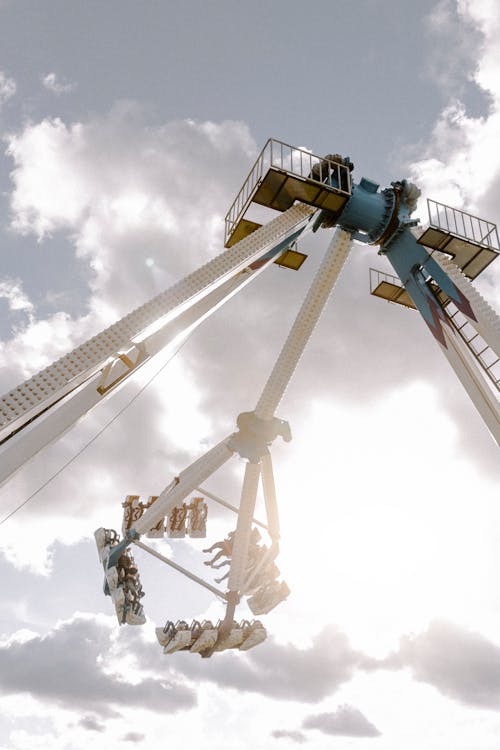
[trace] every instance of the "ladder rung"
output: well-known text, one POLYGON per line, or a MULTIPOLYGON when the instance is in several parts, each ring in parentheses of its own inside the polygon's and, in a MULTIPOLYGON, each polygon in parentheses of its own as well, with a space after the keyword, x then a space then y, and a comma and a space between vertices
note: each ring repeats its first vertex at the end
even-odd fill
POLYGON ((489 365, 487 367, 485 364, 485 369, 488 370, 489 370, 500 361, 500 358, 497 358, 496 360, 489 365))

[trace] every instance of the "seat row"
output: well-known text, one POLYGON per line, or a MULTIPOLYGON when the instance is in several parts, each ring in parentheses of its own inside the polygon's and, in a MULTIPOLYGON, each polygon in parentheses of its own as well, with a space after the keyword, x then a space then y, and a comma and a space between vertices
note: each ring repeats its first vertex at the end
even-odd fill
POLYGON ((202 654, 207 651, 221 651, 236 648, 242 651, 248 650, 264 641, 267 636, 266 630, 259 620, 244 620, 239 623, 235 620, 227 636, 220 640, 219 635, 222 622, 218 621, 215 626, 210 620, 205 620, 201 623, 195 620, 189 626, 186 621, 180 620, 175 623, 168 620, 165 627, 156 629, 157 638, 165 654, 171 654, 181 650, 202 654))
POLYGON ((112 598, 119 624, 141 625, 145 623, 146 619, 141 601, 144 595, 137 567, 131 553, 128 549, 122 553, 115 566, 109 566, 108 561, 111 551, 119 542, 119 536, 115 530, 100 528, 95 533, 99 557, 103 565, 105 575, 104 592, 112 598))

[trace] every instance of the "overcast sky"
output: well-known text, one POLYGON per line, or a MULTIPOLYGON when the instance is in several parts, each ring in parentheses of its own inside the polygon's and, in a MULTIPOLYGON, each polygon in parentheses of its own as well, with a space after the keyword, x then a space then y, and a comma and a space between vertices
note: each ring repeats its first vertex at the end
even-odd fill
MULTIPOLYGON (((108 748, 128 744, 155 749, 168 745, 207 750, 271 750, 292 747, 393 750, 497 750, 500 731, 500 473, 497 447, 418 314, 369 296, 369 267, 389 269, 374 247, 356 245, 278 413, 292 425, 293 442, 273 448, 282 524, 282 549, 278 565, 292 592, 288 600, 264 618, 269 641, 248 653, 222 653, 207 661, 189 653, 164 657, 153 633, 166 619, 220 617, 223 609, 207 592, 139 553, 148 622, 141 628, 118 627, 103 585, 92 533, 99 526, 120 527, 122 501, 127 494, 157 495, 179 471, 234 429, 237 413, 252 409, 332 233, 325 230, 299 244, 309 258, 298 274, 272 267, 206 322, 125 412, 39 494, 1 527, 0 750, 108 748)), ((423 195, 416 214, 426 223, 425 197, 439 199, 495 222, 500 221, 500 7, 492 0, 314 0, 231 1, 109 0, 0 0, 0 389, 6 391, 222 251, 224 214, 269 135, 320 154, 338 152, 353 158, 356 182, 365 176, 385 186, 405 176, 417 182, 423 195)), ((166 361, 161 357, 15 476, 0 492, 2 518, 50 478, 119 412, 166 361)), ((236 459, 206 484, 215 492, 237 503, 244 465, 236 459)), ((202 541, 163 543, 163 549, 183 565, 202 571, 202 541)), ((500 269, 493 264, 476 283, 482 294, 500 311, 500 269)), ((210 507, 207 540, 213 542, 234 526, 234 518, 210 507)))

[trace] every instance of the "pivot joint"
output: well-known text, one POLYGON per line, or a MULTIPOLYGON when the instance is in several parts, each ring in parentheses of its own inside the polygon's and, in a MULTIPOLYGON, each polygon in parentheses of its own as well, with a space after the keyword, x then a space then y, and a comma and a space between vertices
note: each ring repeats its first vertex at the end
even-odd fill
POLYGON ((262 457, 268 453, 268 446, 280 435, 285 442, 291 442, 291 430, 288 422, 277 418, 263 419, 259 417, 253 412, 242 412, 237 419, 238 431, 231 435, 227 446, 242 457, 247 459, 252 463, 258 463, 262 457))

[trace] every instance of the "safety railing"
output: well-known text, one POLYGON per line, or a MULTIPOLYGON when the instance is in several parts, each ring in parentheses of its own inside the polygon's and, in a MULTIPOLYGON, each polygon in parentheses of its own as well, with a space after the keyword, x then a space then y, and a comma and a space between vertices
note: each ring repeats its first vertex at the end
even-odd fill
POLYGON ((444 204, 427 198, 429 221, 431 227, 450 233, 460 238, 484 247, 492 249, 498 252, 500 250, 498 234, 496 225, 459 209, 453 208, 444 204))
MULTIPOLYGON (((467 346, 469 350, 493 384, 496 389, 500 391, 500 358, 476 330, 467 318, 450 299, 446 297, 436 285, 432 285, 433 290, 450 322, 467 346)), ((389 301, 409 306, 403 299, 402 295, 405 291, 404 286, 398 276, 370 268, 370 292, 376 296, 381 296, 389 301), (387 282, 395 292, 389 296, 378 294, 377 290, 382 282, 387 282), (401 289, 401 295, 397 292, 401 289)))
POLYGON ((467 345, 469 349, 497 390, 500 391, 500 358, 476 330, 472 324, 462 312, 458 309, 454 303, 450 300, 443 308, 456 331, 467 345))
POLYGON ((379 270, 377 269, 371 268, 369 269, 370 281, 370 293, 373 294, 376 288, 384 281, 394 286, 404 289, 404 287, 399 277, 379 270))
POLYGON ((248 208, 259 186, 270 168, 286 172, 292 176, 324 184, 335 185, 335 191, 349 196, 351 192, 350 170, 347 166, 316 155, 306 150, 292 146, 276 139, 269 138, 256 160, 225 218, 225 242, 231 236, 237 224, 248 208))

